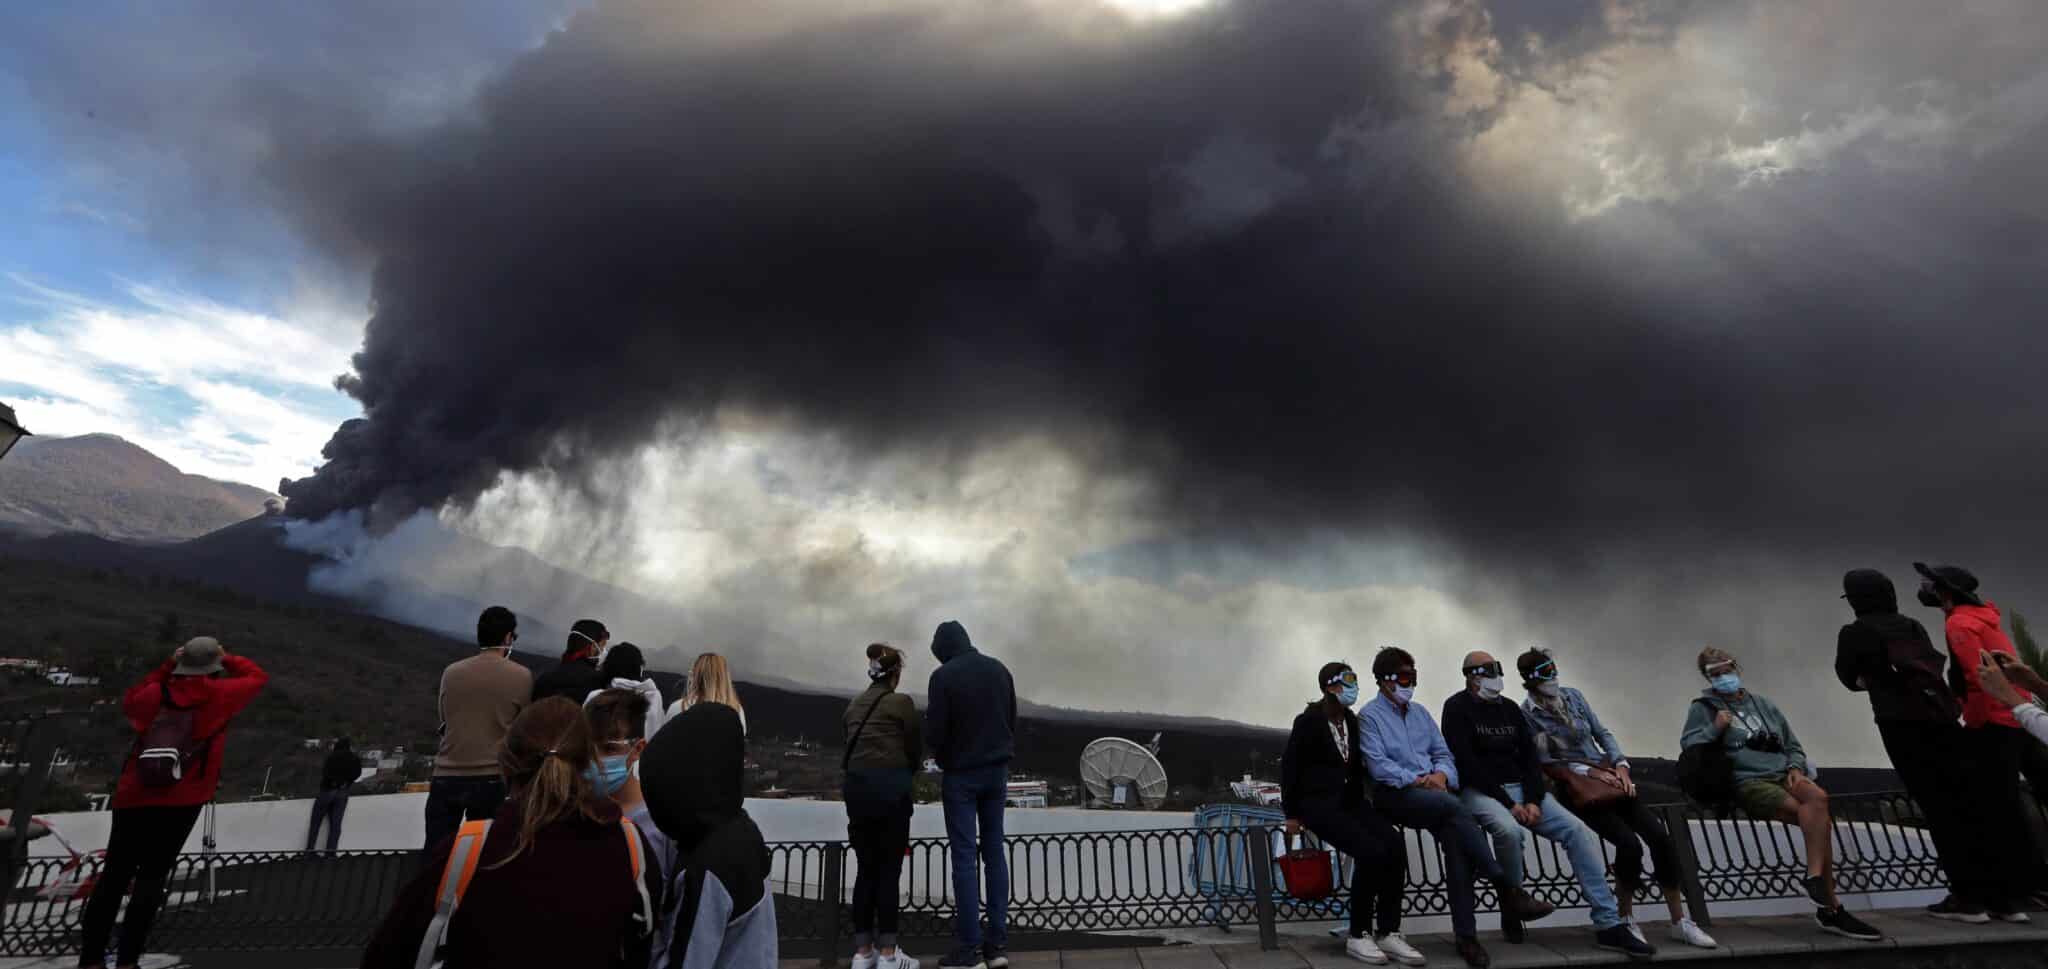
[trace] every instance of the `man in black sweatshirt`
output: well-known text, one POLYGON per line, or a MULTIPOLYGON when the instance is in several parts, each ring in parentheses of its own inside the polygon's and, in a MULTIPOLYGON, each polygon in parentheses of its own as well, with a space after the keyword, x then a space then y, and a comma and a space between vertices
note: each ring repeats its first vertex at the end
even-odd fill
POLYGON ((938 626, 930 648, 941 665, 929 676, 925 743, 943 770, 942 795, 956 905, 955 950, 940 960, 941 969, 1008 969, 1007 953, 1008 867, 1003 841, 1003 822, 1008 780, 1007 766, 1014 756, 1016 701, 1013 678, 1003 663, 976 650, 960 622, 950 621, 938 626), (977 857, 988 885, 984 900, 976 874, 977 857), (985 900, 988 930, 984 937, 979 916, 985 900))
POLYGON ((336 851, 351 787, 361 776, 361 764, 347 737, 336 738, 330 753, 324 762, 320 786, 314 802, 306 842, 306 852, 314 851, 318 833, 324 819, 328 827, 326 849, 330 854, 336 851))
POLYGON ((1894 583, 1878 569, 1854 569, 1843 576, 1844 595, 1856 618, 1839 630, 1834 671, 1847 689, 1868 694, 1880 738, 1906 791, 1923 812, 1949 883, 1951 896, 1927 909, 1933 917, 1969 923, 1989 922, 1988 905, 2006 902, 1997 840, 1981 836, 1967 803, 1974 783, 1969 764, 1969 743, 1959 722, 1962 705, 1942 673, 1948 657, 1935 647, 1921 622, 1899 613, 1894 583))
POLYGON ((1614 893, 1607 882, 1605 861, 1597 834, 1547 792, 1532 729, 1518 705, 1501 696, 1505 685, 1501 664, 1486 652, 1473 652, 1463 659, 1466 689, 1446 700, 1440 723, 1459 775, 1462 801, 1493 840, 1495 857, 1510 884, 1522 884, 1522 830, 1526 828, 1564 846, 1591 910, 1596 947, 1647 959, 1656 952, 1621 918, 1614 893))

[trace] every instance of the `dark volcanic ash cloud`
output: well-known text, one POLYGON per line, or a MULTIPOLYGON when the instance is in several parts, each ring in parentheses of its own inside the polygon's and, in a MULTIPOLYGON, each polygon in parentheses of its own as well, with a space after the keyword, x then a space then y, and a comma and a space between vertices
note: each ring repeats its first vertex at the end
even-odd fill
MULTIPOLYGON (((2039 521, 2025 488, 2045 443, 2026 380, 2044 346, 2029 282, 2048 234, 2038 202, 2020 201, 2042 131, 1996 125, 1996 105, 2042 97, 2017 67, 1936 61, 1969 77, 1890 76, 1894 49, 1982 39, 1957 27, 1918 40, 1852 23, 1840 4, 1803 4, 1863 48, 1830 64, 1771 47, 1761 8, 1609 3, 1603 16, 1490 17, 1477 3, 1242 2, 1138 22, 1086 5, 600 4, 511 66, 461 117, 427 136, 336 138, 295 145, 273 163, 299 218, 329 244, 375 256, 374 315, 347 387, 367 413, 335 434, 320 475, 285 485, 295 512, 468 501, 506 470, 566 470, 646 441, 662 418, 731 406, 783 414, 874 448, 954 453, 1019 430, 1111 431, 1096 459, 1152 471, 1176 514, 1205 527, 1344 521, 1413 524, 1511 548, 1691 534, 1791 543, 1865 527, 1936 538, 1959 511, 1984 521, 2039 521), (1755 105, 1630 103, 1700 97, 1693 44, 1745 44, 1755 105), (1591 182, 1560 143, 1628 138, 1627 177, 1591 182), (1641 89, 1585 87, 1601 71, 1635 71, 1641 89), (1896 442, 1926 448, 1927 460, 1897 460, 1896 442)), ((1974 28, 2040 31, 2040 13, 1980 3, 1974 28)))
MULTIPOLYGON (((1551 643, 1634 749, 1670 752, 1690 656, 1706 641, 1737 650, 1827 761, 1879 758, 1861 701, 1827 678, 1842 569, 1962 559, 2010 606, 2044 583, 2041 267, 2048 257, 2048 8, 2025 0, 1346 0, 1216 0, 1167 16, 1132 16, 1091 0, 599 3, 491 72, 461 24, 415 25, 389 4, 326 58, 299 36, 250 61, 124 35, 122 23, 36 48, 106 67, 101 84, 44 69, 36 92, 65 131, 107 87, 148 95, 133 139, 198 160, 344 266, 371 269, 372 317, 347 387, 366 415, 336 432, 319 475, 284 485, 297 516, 375 505, 397 523, 352 563, 367 582, 426 576, 545 611, 555 590, 507 591, 502 573, 428 555, 432 528, 451 526, 649 594, 687 617, 606 616, 644 642, 728 649, 743 665, 816 681, 856 671, 838 643, 925 637, 937 618, 963 617, 1046 702, 1285 720, 1305 670, 1395 640, 1423 654, 1433 682, 1465 650, 1551 643), (460 63, 462 83, 441 83, 421 64, 460 63)), ((274 29, 225 3, 185 27, 199 38, 274 29)), ((452 612, 407 618, 457 630, 474 620, 452 612)), ((171 200, 155 165, 128 174, 171 200)))

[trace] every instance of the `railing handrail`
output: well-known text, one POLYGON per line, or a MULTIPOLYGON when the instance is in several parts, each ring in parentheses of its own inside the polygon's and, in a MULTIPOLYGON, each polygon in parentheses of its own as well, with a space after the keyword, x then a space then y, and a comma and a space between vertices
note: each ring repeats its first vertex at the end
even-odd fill
MULTIPOLYGON (((1270 849, 1276 823, 1238 811, 1229 825, 1042 832, 1009 835, 1005 846, 1012 868, 1011 918, 1017 930, 1105 931, 1257 925, 1261 939, 1271 944, 1277 922, 1338 920, 1349 914, 1347 897, 1308 901, 1288 897, 1273 870, 1270 849)), ((296 851, 230 851, 181 855, 174 871, 173 902, 158 920, 157 939, 166 948, 282 949, 362 945, 417 864, 417 850, 374 848, 309 863, 296 851)), ((1710 817, 1689 803, 1655 805, 1681 847, 1681 864, 1698 858, 1682 880, 1696 918, 1717 902, 1803 898, 1803 840, 1780 823, 1710 817)), ((1895 792, 1834 796, 1837 878, 1845 895, 1939 888, 1943 881, 1937 859, 1909 799, 1895 792)), ((844 841, 800 839, 769 844, 784 941, 825 945, 850 934, 843 905, 856 870, 844 841)), ((71 952, 82 900, 41 897, 37 889, 56 881, 67 858, 35 858, 26 862, 27 889, 15 893, 0 926, 0 956, 71 952)), ((952 913, 950 861, 945 838, 913 839, 904 872, 903 935, 946 935, 952 913)), ((1419 916, 1447 913, 1440 854, 1426 834, 1404 831, 1412 860, 1404 911, 1419 916)), ((1530 841, 1525 849, 1526 887, 1564 908, 1585 905, 1563 853, 1546 841, 1530 841)), ((1491 887, 1478 889, 1481 910, 1495 907, 1491 887)), ((73 876, 96 870, 89 860, 73 876)))

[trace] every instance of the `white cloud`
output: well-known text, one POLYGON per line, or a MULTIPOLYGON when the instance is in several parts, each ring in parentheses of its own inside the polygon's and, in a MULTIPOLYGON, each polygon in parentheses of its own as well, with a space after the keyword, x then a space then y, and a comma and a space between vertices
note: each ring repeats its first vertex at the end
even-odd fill
POLYGON ((0 383, 29 389, 12 400, 24 424, 43 436, 113 433, 148 449, 185 471, 275 489, 279 478, 310 473, 337 420, 353 411, 353 404, 331 387, 332 377, 346 370, 349 352, 329 314, 307 308, 308 321, 264 315, 154 286, 125 284, 122 299, 100 299, 51 288, 14 275, 9 296, 27 311, 0 318, 0 383))

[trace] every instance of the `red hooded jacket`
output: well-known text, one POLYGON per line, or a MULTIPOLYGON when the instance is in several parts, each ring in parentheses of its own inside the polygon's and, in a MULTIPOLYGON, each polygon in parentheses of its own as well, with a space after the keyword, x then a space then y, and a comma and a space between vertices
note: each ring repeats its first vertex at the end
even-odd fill
POLYGON ((2001 628, 2001 615, 1995 604, 1987 601, 1982 605, 1957 604, 1946 617, 1945 630, 1951 663, 1959 670, 1966 689, 1964 697, 1963 718, 1965 727, 1974 728, 1992 724, 2015 728, 2020 726, 2011 710, 1984 692, 1980 684, 1978 670, 1981 654, 1987 650, 2017 657, 2015 647, 2001 628))
POLYGON ((145 787, 137 776, 134 750, 130 751, 111 804, 112 808, 200 805, 215 798, 224 751, 225 731, 231 719, 247 706, 266 683, 269 676, 252 660, 231 654, 223 655, 221 676, 173 676, 175 659, 166 662, 125 693, 123 711, 138 737, 147 730, 162 705, 162 684, 168 682, 170 696, 177 705, 198 708, 193 719, 193 739, 210 738, 204 745, 200 768, 169 787, 145 787))

